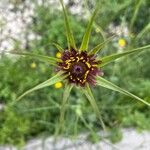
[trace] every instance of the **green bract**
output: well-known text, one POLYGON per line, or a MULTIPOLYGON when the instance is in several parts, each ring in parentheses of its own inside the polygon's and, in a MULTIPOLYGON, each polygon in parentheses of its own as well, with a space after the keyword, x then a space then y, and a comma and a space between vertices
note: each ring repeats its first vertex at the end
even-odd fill
MULTIPOLYGON (((86 51, 88 55, 92 54, 94 55, 98 53, 103 48, 106 43, 110 41, 113 37, 109 38, 105 41, 104 42, 99 44, 91 50, 88 49, 88 46, 91 32, 92 28, 93 22, 98 11, 98 5, 90 19, 84 34, 83 39, 79 48, 77 48, 71 28, 69 22, 67 12, 64 5, 63 0, 60 0, 63 9, 65 25, 66 29, 67 39, 68 45, 68 49, 71 50, 71 48, 78 50, 79 53, 83 51, 86 51)), ((64 93, 62 100, 62 104, 61 108, 60 121, 61 128, 62 130, 63 126, 65 111, 65 107, 70 93, 72 89, 72 88, 77 85, 69 83, 64 80, 67 76, 62 71, 58 71, 58 73, 54 76, 40 84, 28 90, 18 97, 18 99, 14 102, 11 104, 13 105, 19 100, 28 94, 34 91, 54 84, 57 82, 61 81, 65 82, 65 86, 64 93)), ((119 58, 125 56, 132 54, 136 54, 142 51, 147 50, 150 48, 150 44, 145 46, 128 50, 122 53, 113 54, 102 58, 100 55, 97 60, 102 62, 98 65, 99 68, 103 67, 113 61, 114 61, 119 58)), ((110 82, 103 78, 99 76, 97 76, 96 80, 97 86, 101 86, 121 93, 139 101, 149 106, 150 106, 150 103, 147 102, 142 99, 110 82)), ((100 112, 90 88, 89 84, 87 83, 85 87, 80 87, 78 88, 82 90, 81 91, 87 98, 100 121, 102 127, 105 129, 105 127, 101 117, 100 112)), ((9 53, 17 55, 26 56, 32 57, 48 63, 54 66, 58 66, 56 65, 63 60, 60 59, 31 53, 27 52, 7 52, 9 53)), ((64 50, 61 46, 55 43, 53 43, 60 52, 63 52, 64 50)))

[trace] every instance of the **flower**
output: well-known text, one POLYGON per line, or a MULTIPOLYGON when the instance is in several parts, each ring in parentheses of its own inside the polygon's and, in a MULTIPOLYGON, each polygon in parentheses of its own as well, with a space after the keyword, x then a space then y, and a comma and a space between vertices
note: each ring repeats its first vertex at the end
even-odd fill
POLYGON ((33 61, 30 65, 31 68, 34 69, 37 67, 36 63, 34 62, 33 61))
POLYGON ((98 64, 102 63, 101 62, 97 60, 96 61, 96 56, 92 54, 93 55, 87 55, 89 54, 85 51, 81 52, 76 51, 78 50, 71 49, 71 51, 67 50, 66 50, 62 53, 62 57, 61 58, 62 62, 58 63, 59 67, 58 67, 59 69, 57 70, 61 70, 64 71, 64 74, 68 74, 67 79, 70 83, 75 83, 76 85, 85 86, 86 82, 90 84, 91 85, 96 85, 96 81, 95 77, 98 75, 103 75, 103 73, 99 67, 98 69, 98 64))
POLYGON ((122 48, 124 48, 126 45, 126 40, 121 38, 120 40, 119 38, 118 45, 122 48))
POLYGON ((63 55, 59 52, 57 52, 56 55, 57 58, 61 58, 61 55, 63 55))
POLYGON ((54 83, 56 84, 54 85, 56 89, 58 89, 62 87, 63 86, 62 82, 56 82, 58 83, 54 83))

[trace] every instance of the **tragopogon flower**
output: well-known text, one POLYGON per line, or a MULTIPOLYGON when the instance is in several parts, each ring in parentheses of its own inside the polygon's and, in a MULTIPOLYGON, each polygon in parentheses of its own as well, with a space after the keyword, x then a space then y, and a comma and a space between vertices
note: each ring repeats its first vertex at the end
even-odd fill
POLYGON ((99 75, 103 75, 103 73, 98 67, 98 65, 102 62, 97 60, 96 61, 96 56, 93 54, 89 54, 85 51, 79 52, 76 50, 72 49, 69 51, 70 50, 65 50, 62 54, 61 60, 63 61, 59 63, 58 62, 59 70, 62 70, 67 76, 67 81, 68 79, 69 83, 73 83, 80 86, 84 87, 86 83, 90 84, 91 85, 95 85, 96 83, 96 76, 99 75))
POLYGON ((60 124, 63 125, 65 105, 68 99, 69 95, 71 91, 74 86, 78 86, 81 92, 83 92, 91 104, 95 112, 100 120, 102 126, 104 127, 103 121, 102 121, 99 110, 93 95, 90 88, 90 85, 96 85, 104 87, 121 93, 131 97, 149 106, 150 106, 150 103, 149 103, 129 92, 108 81, 102 77, 103 73, 101 68, 108 64, 109 63, 121 57, 129 55, 129 54, 138 53, 142 51, 150 48, 150 45, 145 46, 136 48, 135 49, 127 50, 122 53, 113 54, 108 56, 102 57, 98 56, 98 51, 102 49, 105 44, 105 43, 110 41, 110 38, 102 43, 101 43, 92 49, 89 50, 88 46, 93 22, 96 16, 97 12, 99 8, 99 4, 90 19, 86 29, 85 33, 81 42, 81 46, 77 48, 74 38, 68 19, 68 16, 65 7, 63 3, 63 0, 60 0, 63 10, 65 22, 66 31, 68 44, 68 48, 67 49, 63 49, 60 45, 56 44, 54 44, 59 51, 60 51, 61 57, 56 58, 25 52, 9 52, 9 53, 28 56, 32 57, 37 58, 50 64, 54 66, 56 66, 55 67, 57 71, 55 75, 49 79, 27 91, 20 96, 17 100, 16 102, 22 98, 26 95, 34 91, 54 84, 60 82, 65 82, 64 93, 62 100, 62 105, 60 117, 60 124))

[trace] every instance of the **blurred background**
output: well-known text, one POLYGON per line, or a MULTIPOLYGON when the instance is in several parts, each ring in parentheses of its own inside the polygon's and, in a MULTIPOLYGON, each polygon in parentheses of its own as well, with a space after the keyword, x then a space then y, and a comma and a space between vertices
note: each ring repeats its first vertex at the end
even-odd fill
MULTIPOLYGON (((8 144, 21 146, 31 139, 39 137, 47 137, 55 134, 55 130, 58 126, 58 121, 63 90, 63 83, 58 83, 54 85, 32 93, 24 98, 11 109, 4 111, 4 108, 26 90, 51 77, 54 73, 54 68, 47 64, 33 59, 6 54, 4 51, 26 51, 44 55, 58 57, 58 51, 51 43, 56 42, 65 49, 67 46, 62 9, 58 0, 1 0, 0 3, 0 79, 0 145, 4 145, 8 144)), ((77 44, 79 46, 89 18, 94 9, 95 5, 100 1, 100 5, 99 12, 95 20, 92 33, 90 40, 90 49, 111 36, 115 35, 111 42, 109 42, 99 54, 103 56, 113 53, 117 53, 134 48, 150 44, 150 0, 64 0, 67 9, 69 14, 70 23, 72 27, 77 44)), ((122 135, 121 129, 133 127, 139 131, 150 130, 150 110, 147 106, 121 94, 99 87, 94 87, 93 91, 104 120, 109 132, 107 137, 113 142, 121 141, 122 135)), ((150 102, 150 51, 146 51, 141 53, 122 58, 110 64, 103 69, 104 73, 104 77, 121 87, 150 102)), ((101 130, 97 123, 97 120, 91 106, 82 94, 73 89, 71 94, 67 108, 65 123, 66 127, 65 136, 74 136, 83 133, 89 133, 88 139, 94 142, 98 141, 97 131, 101 130)))

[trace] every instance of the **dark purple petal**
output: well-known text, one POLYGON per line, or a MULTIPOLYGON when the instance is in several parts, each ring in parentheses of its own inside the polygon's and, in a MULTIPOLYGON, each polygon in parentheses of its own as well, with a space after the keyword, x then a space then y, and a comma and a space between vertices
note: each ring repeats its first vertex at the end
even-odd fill
POLYGON ((91 85, 95 85, 96 83, 96 77, 97 75, 102 76, 103 74, 103 72, 98 68, 98 64, 102 63, 101 62, 96 60, 96 55, 88 55, 86 51, 83 51, 80 53, 73 49, 69 50, 71 51, 67 50, 62 53, 62 58, 61 56, 62 62, 60 63, 58 63, 58 65, 57 69, 60 70, 64 71, 64 74, 67 75, 68 75, 66 79, 71 83, 78 85, 82 87, 84 87, 86 83, 87 83, 91 85))

